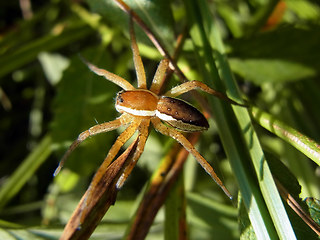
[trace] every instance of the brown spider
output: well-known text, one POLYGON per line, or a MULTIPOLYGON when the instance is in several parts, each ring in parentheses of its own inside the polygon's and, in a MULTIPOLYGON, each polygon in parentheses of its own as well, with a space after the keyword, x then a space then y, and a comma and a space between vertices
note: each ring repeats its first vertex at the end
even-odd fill
MULTIPOLYGON (((65 161, 73 150, 83 141, 90 136, 117 129, 122 126, 128 126, 118 137, 105 158, 102 169, 106 169, 115 157, 121 148, 133 135, 137 130, 139 135, 139 141, 135 152, 134 153, 132 163, 127 166, 117 183, 117 189, 121 188, 143 151, 149 133, 148 129, 151 122, 155 130, 174 139, 182 145, 187 151, 193 155, 198 162, 204 169, 221 188, 230 199, 232 196, 220 180, 211 166, 199 153, 180 131, 189 132, 208 130, 209 125, 205 117, 195 108, 182 100, 174 98, 175 97, 195 89, 199 89, 210 94, 220 97, 220 94, 203 83, 198 81, 191 81, 183 83, 175 87, 168 91, 163 95, 159 95, 161 82, 165 76, 169 63, 167 59, 161 61, 154 76, 150 89, 147 89, 145 72, 136 41, 131 19, 130 24, 130 30, 131 44, 138 85, 138 88, 133 87, 128 81, 106 70, 101 69, 90 63, 84 60, 89 69, 95 73, 120 86, 123 90, 117 93, 115 108, 121 115, 116 119, 112 121, 96 125, 81 133, 78 137, 71 145, 62 158, 54 174, 56 176, 61 169, 65 161), (172 127, 169 127, 162 123, 163 121, 172 127)), ((231 103, 239 105, 230 99, 228 99, 231 103)))

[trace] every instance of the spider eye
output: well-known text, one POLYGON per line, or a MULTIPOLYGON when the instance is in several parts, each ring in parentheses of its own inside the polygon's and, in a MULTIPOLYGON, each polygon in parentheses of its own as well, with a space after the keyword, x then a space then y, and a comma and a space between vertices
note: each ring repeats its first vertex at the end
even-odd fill
POLYGON ((124 92, 125 91, 121 91, 117 93, 116 98, 116 103, 122 103, 126 100, 124 100, 122 95, 124 92))

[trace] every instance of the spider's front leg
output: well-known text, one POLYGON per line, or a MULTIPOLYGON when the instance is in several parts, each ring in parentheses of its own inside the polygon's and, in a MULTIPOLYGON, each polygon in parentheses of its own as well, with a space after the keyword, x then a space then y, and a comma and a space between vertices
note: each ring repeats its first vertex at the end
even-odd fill
POLYGON ((121 148, 133 135, 137 130, 141 124, 142 120, 143 119, 137 118, 132 118, 132 121, 125 131, 120 134, 113 145, 112 146, 103 162, 94 177, 95 181, 91 183, 90 188, 94 188, 96 184, 98 184, 101 178, 102 177, 112 161, 116 156, 121 148))
POLYGON ((131 115, 123 114, 120 117, 112 121, 96 125, 83 132, 79 134, 78 138, 73 142, 67 151, 63 156, 59 164, 54 173, 54 177, 55 176, 59 173, 63 166, 66 160, 69 156, 79 145, 82 142, 89 137, 95 135, 106 132, 111 131, 121 126, 122 126, 126 125, 130 123, 132 119, 130 116, 131 115))
POLYGON ((232 199, 232 196, 229 191, 228 191, 211 166, 201 155, 194 147, 186 138, 183 134, 172 128, 170 128, 161 123, 160 119, 156 118, 152 118, 151 121, 157 131, 174 139, 182 145, 187 151, 193 155, 198 162, 203 168, 212 178, 220 187, 229 198, 232 199))
POLYGON ((162 81, 163 81, 167 70, 169 65, 169 60, 167 59, 162 59, 160 63, 154 76, 151 87, 150 86, 150 91, 158 95, 161 89, 162 81))
POLYGON ((141 57, 139 51, 136 41, 136 39, 134 31, 133 20, 131 15, 129 25, 130 26, 130 30, 131 46, 133 54, 133 58, 136 72, 138 84, 138 88, 141 89, 145 89, 147 88, 146 81, 146 77, 144 68, 141 57))
POLYGON ((211 88, 202 82, 194 80, 193 81, 189 81, 181 84, 171 89, 164 94, 165 96, 174 97, 178 96, 184 93, 188 92, 192 90, 198 89, 213 95, 221 99, 225 100, 230 103, 235 105, 244 106, 244 107, 247 105, 241 104, 240 104, 227 97, 227 96, 222 93, 215 90, 211 88))
POLYGON ((82 57, 81 56, 82 61, 86 64, 89 69, 96 74, 103 77, 108 80, 114 83, 122 88, 122 89, 127 90, 131 90, 135 89, 129 82, 119 76, 104 69, 99 68, 82 57))
POLYGON ((136 163, 143 151, 148 135, 148 128, 150 120, 146 119, 138 118, 133 118, 131 123, 125 131, 121 133, 109 151, 107 156, 99 168, 94 177, 88 189, 88 194, 85 203, 90 205, 90 204, 96 196, 95 197, 92 193, 95 188, 96 190, 96 186, 103 183, 103 178, 111 162, 115 157, 119 151, 122 146, 133 136, 137 129, 139 130, 139 135, 138 144, 131 161, 125 168, 122 174, 118 180, 116 185, 117 189, 120 189, 131 172, 136 163))

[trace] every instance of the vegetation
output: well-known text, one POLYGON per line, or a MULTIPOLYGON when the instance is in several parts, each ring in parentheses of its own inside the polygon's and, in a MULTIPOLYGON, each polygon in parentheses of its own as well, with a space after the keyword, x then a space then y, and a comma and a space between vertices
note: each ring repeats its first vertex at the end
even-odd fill
MULTIPOLYGON (((152 203, 147 207, 149 215, 156 214, 146 239, 177 239, 182 229, 190 239, 276 239, 317 239, 319 234, 320 196, 319 180, 320 142, 319 80, 320 58, 320 4, 316 1, 239 0, 235 1, 193 1, 136 0, 126 1, 156 35, 170 55, 174 55, 179 34, 183 34, 182 46, 177 58, 178 65, 189 80, 197 79, 226 94, 235 101, 249 103, 249 108, 235 106, 207 94, 183 96, 209 116, 210 130, 194 136, 195 146, 217 171, 234 198, 231 202, 191 156, 186 162, 184 169, 172 187, 168 187, 168 196, 155 196, 163 207, 159 210, 152 203), (310 214, 314 222, 306 215, 299 215, 295 212, 310 214)), ((71 155, 61 173, 54 178, 53 173, 62 155, 78 134, 95 124, 115 119, 119 115, 114 108, 114 99, 119 87, 90 72, 80 57, 135 83, 135 78, 128 29, 129 16, 113 1, 90 0, 82 1, 55 0, 40 2, 21 1, 17 2, 2 1, 0 25, 0 125, 1 175, 0 198, 0 239, 58 239, 70 217, 119 132, 114 131, 88 139, 71 155)), ((125 185, 119 192, 114 206, 110 208, 90 239, 117 239, 129 236, 136 223, 138 205, 147 200, 144 194, 149 194, 168 159, 175 160, 179 151, 173 140, 152 131, 143 154, 125 185)), ((136 25, 135 30, 148 79, 153 76, 158 63, 163 58, 140 27, 136 25)), ((166 84, 167 88, 178 84, 181 79, 175 73, 166 84)))

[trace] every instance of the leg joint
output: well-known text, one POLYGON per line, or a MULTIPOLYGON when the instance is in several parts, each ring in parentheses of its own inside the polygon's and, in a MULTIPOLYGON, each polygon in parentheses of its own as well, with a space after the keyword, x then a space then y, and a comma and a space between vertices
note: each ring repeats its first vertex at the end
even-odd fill
POLYGON ((91 135, 90 132, 90 130, 87 130, 85 131, 81 133, 80 133, 77 140, 81 142, 85 140, 85 139, 91 135))

